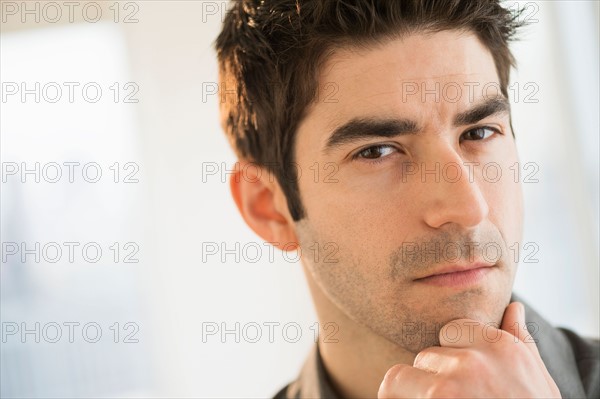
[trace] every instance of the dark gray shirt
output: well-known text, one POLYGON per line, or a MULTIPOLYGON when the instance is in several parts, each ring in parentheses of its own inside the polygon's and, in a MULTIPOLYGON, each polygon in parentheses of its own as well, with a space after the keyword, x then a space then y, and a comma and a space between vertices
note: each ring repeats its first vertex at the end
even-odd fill
MULTIPOLYGON (((563 328, 556 328, 552 326, 530 307, 521 300, 513 295, 513 299, 523 303, 525 307, 528 326, 536 326, 529 330, 536 341, 541 357, 559 389, 563 398, 600 398, 600 356, 598 339, 583 338, 571 331, 563 328)), ((309 398, 330 398, 337 399, 341 397, 334 389, 329 379, 319 352, 318 344, 314 345, 297 379, 282 389, 275 395, 274 399, 309 398)))

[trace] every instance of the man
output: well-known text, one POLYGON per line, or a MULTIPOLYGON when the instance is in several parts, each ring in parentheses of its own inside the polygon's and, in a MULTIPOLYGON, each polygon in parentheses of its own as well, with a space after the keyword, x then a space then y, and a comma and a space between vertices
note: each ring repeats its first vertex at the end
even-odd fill
POLYGON ((232 195, 245 221, 261 238, 284 250, 299 249, 321 327, 334 327, 335 339, 320 338, 297 380, 280 391, 275 397, 599 397, 598 341, 586 340, 571 332, 553 328, 530 309, 510 298, 518 260, 512 249, 522 241, 522 193, 509 168, 518 161, 507 94, 510 68, 515 64, 508 45, 521 23, 496 0, 285 0, 237 1, 227 16, 216 44, 219 59, 223 126, 239 158, 238 171, 231 179, 232 195))

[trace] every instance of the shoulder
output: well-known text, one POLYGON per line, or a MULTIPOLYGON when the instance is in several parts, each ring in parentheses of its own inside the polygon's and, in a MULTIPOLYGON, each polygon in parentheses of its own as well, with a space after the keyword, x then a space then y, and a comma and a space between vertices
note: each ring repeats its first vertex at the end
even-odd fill
POLYGON ((557 328, 565 337, 569 342, 571 346, 581 381, 587 397, 600 397, 600 341, 597 339, 582 337, 569 329, 561 328, 557 328))
POLYGON ((290 384, 288 384, 278 391, 272 399, 286 399, 288 398, 287 394, 288 388, 290 384))
POLYGON ((547 369, 561 392, 563 398, 579 398, 583 397, 594 398, 600 398, 600 370, 599 347, 598 339, 585 338, 578 334, 566 328, 558 328, 553 326, 526 303, 513 294, 513 300, 517 300, 525 304, 526 316, 526 326, 537 345, 541 357, 547 369))

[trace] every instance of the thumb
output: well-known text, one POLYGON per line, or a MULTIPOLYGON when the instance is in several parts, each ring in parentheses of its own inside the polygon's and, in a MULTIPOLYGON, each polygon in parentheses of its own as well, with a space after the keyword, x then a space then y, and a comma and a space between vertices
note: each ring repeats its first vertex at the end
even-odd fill
POLYGON ((505 331, 510 333, 521 341, 525 341, 523 335, 521 332, 525 324, 525 320, 524 309, 522 304, 518 302, 511 302, 506 308, 502 320, 501 329, 505 331))
POLYGON ((520 341, 524 343, 533 353, 539 357, 539 352, 535 341, 527 328, 525 317, 525 310, 523 304, 519 302, 512 302, 507 307, 504 314, 501 326, 501 329, 511 334, 515 337, 515 342, 520 341))
POLYGON ((518 302, 512 302, 507 307, 504 314, 501 326, 501 329, 515 336, 515 342, 522 341, 525 345, 534 356, 541 369, 544 371, 544 375, 549 386, 557 397, 561 397, 560 392, 555 382, 548 372, 539 352, 535 341, 527 328, 525 317, 525 309, 523 304, 518 302))

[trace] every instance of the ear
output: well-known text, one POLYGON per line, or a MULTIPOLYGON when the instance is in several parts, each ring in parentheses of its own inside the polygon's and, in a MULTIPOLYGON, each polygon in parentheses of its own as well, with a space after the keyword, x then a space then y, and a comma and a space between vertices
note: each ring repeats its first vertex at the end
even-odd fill
POLYGON ((286 198, 275 177, 267 169, 249 161, 241 160, 235 163, 234 172, 230 177, 230 189, 235 202, 244 220, 251 229, 264 240, 271 243, 277 248, 288 251, 294 250, 299 246, 295 232, 295 227, 287 206, 286 198))

